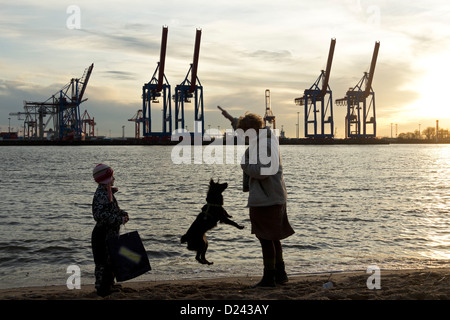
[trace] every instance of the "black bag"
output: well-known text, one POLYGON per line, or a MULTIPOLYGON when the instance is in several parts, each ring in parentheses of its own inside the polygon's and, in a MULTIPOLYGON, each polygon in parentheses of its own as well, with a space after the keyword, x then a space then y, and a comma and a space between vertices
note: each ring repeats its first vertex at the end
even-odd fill
POLYGON ((118 282, 119 281, 126 281, 137 277, 151 270, 151 268, 147 254, 140 237, 137 231, 133 231, 119 236, 108 239, 108 246, 113 266, 114 274, 118 282))

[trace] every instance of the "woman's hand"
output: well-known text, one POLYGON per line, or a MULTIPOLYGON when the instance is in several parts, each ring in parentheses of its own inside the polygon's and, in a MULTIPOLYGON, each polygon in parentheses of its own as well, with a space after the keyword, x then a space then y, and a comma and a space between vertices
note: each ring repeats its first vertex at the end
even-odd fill
POLYGON ((222 111, 222 115, 226 118, 230 120, 232 122, 234 119, 228 112, 219 106, 217 106, 218 109, 222 111))

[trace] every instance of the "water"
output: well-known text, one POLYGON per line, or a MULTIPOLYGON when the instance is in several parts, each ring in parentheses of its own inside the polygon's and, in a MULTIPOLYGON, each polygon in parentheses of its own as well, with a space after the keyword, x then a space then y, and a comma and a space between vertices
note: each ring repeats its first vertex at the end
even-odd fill
MULTIPOLYGON (((118 204, 129 213, 131 219, 122 232, 137 230, 143 239, 153 270, 135 280, 187 279, 229 276, 259 276, 262 272, 261 252, 258 241, 250 232, 250 223, 246 206, 247 194, 241 193, 242 173, 238 164, 205 164, 175 165, 171 160, 172 146, 50 146, 46 147, 0 146, 0 220, 0 288, 40 285, 65 285, 69 276, 66 272, 68 265, 78 265, 81 270, 82 285, 94 283, 94 267, 90 244, 90 237, 94 222, 91 211, 91 202, 96 187, 91 174, 95 165, 101 161, 115 168, 118 204), (210 177, 228 182, 229 187, 224 193, 226 209, 238 223, 247 226, 243 231, 227 225, 220 225, 208 233, 209 247, 206 257, 215 264, 209 266, 199 265, 194 258, 194 254, 178 242, 204 204, 210 177)), ((372 263, 383 269, 444 267, 450 262, 450 219, 448 202, 450 191, 450 145, 339 145, 335 146, 281 146, 288 196, 288 215, 296 234, 283 241, 288 274, 296 274, 364 270, 372 263)))

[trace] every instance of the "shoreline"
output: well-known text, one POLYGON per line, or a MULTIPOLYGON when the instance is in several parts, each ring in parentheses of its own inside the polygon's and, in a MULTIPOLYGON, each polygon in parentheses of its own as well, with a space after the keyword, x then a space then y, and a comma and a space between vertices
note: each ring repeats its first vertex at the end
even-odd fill
MULTIPOLYGON (((109 146, 143 145, 156 146, 173 146, 179 144, 181 141, 170 141, 170 139, 155 139, 117 138, 112 139, 98 139, 76 140, 50 140, 28 139, 8 139, 0 140, 0 146, 109 146)), ((424 144, 428 145, 435 144, 450 144, 450 140, 441 141, 429 140, 382 138, 353 138, 349 139, 321 138, 282 138, 279 145, 379 145, 402 144, 424 144)), ((215 141, 203 141, 202 145, 208 145, 215 141)), ((223 143, 225 146, 226 142, 224 139, 223 143)), ((190 144, 194 145, 194 141, 190 144)))
POLYGON ((375 273, 360 271, 312 274, 290 276, 288 283, 272 288, 249 288, 260 280, 260 276, 250 277, 237 277, 183 280, 173 280, 139 281, 139 278, 121 283, 119 291, 103 298, 97 295, 93 284, 81 285, 81 289, 68 289, 66 285, 27 287, 0 289, 0 300, 19 300, 23 301, 46 300, 174 300, 182 301, 187 300, 191 301, 200 300, 227 300, 231 301, 244 300, 254 301, 263 300, 397 300, 450 300, 450 268, 431 268, 427 269, 381 270, 378 280, 374 277, 375 273), (380 288, 369 288, 369 284, 376 285, 378 281, 380 288))

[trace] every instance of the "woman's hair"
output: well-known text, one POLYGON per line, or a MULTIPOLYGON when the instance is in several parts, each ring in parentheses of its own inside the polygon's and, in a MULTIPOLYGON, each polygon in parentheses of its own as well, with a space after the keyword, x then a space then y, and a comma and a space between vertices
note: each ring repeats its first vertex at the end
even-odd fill
POLYGON ((251 113, 246 113, 243 117, 241 116, 238 121, 237 128, 239 128, 245 131, 248 129, 253 129, 257 131, 257 133, 259 129, 263 128, 263 121, 261 117, 259 115, 251 113))

